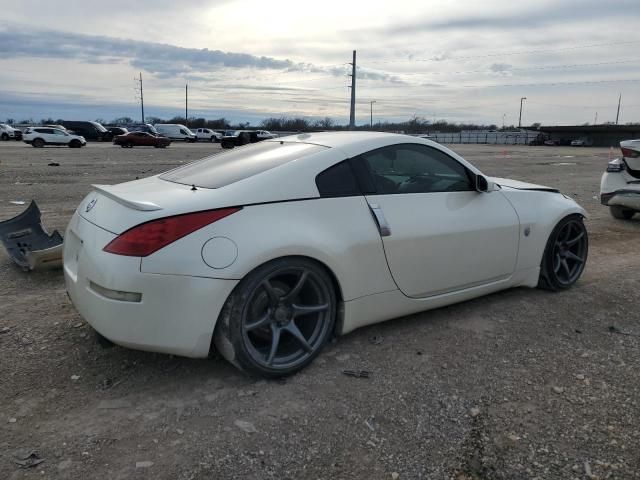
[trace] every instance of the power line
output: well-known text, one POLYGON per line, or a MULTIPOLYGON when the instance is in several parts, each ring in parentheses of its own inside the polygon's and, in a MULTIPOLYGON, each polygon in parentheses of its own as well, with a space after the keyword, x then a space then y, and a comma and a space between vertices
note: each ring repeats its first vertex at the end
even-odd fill
POLYGON ((485 88, 508 87, 525 87, 548 86, 580 85, 581 84, 593 84, 616 83, 623 83, 640 82, 640 79, 617 79, 615 80, 603 80, 585 81, 563 82, 541 83, 519 84, 507 84, 485 85, 462 85, 463 88, 485 88))
POLYGON ((371 64, 399 63, 402 62, 436 62, 471 59, 523 55, 534 53, 541 53, 565 51, 610 46, 628 45, 640 43, 640 41, 628 41, 626 42, 616 42, 575 46, 556 48, 509 52, 500 52, 481 55, 463 56, 457 56, 438 58, 413 58, 379 61, 371 61, 367 63, 371 64))
POLYGON ((507 68, 508 69, 497 71, 493 71, 489 69, 458 71, 448 72, 444 71, 430 72, 403 73, 397 72, 384 72, 391 75, 408 75, 412 76, 417 75, 455 75, 464 74, 487 73, 506 73, 516 71, 527 71, 544 70, 587 67, 588 67, 625 64, 639 61, 640 59, 627 59, 629 60, 624 60, 609 62, 588 63, 582 64, 571 64, 557 65, 507 68))

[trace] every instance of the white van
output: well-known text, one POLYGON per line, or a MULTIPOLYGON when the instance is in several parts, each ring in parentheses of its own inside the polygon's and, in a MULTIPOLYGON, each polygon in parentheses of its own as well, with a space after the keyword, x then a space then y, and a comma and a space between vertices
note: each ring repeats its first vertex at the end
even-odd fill
POLYGON ((183 141, 193 142, 197 141, 196 135, 185 126, 180 124, 153 124, 154 128, 158 131, 159 134, 167 137, 173 140, 185 140, 183 141))

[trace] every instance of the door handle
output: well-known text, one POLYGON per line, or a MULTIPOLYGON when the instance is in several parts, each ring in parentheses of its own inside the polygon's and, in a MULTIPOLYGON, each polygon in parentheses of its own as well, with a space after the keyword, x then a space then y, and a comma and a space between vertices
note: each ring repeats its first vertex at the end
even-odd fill
POLYGON ((369 204, 370 209, 378 227, 381 236, 383 237, 391 235, 391 230, 389 225, 385 217, 381 208, 378 204, 369 204))

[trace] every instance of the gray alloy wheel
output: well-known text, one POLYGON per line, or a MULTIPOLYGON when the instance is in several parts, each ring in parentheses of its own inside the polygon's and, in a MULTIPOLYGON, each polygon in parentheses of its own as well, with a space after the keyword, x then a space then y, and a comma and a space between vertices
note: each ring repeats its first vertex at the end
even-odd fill
POLYGON ((336 296, 331 278, 322 266, 306 258, 292 257, 272 261, 256 269, 241 281, 227 301, 220 315, 214 336, 215 347, 230 362, 244 371, 266 377, 278 377, 292 374, 306 366, 317 356, 332 333, 336 314, 336 296))
POLYGON ((571 215, 561 220, 556 226, 549 237, 542 260, 540 278, 538 286, 545 289, 556 291, 571 287, 580 277, 584 269, 588 254, 588 235, 581 215, 571 215))
POLYGON ((41 148, 45 145, 45 141, 44 140, 40 138, 37 138, 32 141, 32 146, 37 148, 41 148))
POLYGON ((629 209, 619 206, 610 206, 610 212, 613 217, 617 219, 622 219, 629 220, 637 213, 633 210, 629 209))

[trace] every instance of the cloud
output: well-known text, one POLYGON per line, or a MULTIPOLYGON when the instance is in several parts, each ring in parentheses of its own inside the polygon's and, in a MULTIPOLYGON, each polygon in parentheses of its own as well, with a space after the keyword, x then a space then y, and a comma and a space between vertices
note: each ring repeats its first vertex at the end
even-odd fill
POLYGON ((225 67, 288 70, 303 69, 304 67, 291 61, 262 56, 208 49, 186 48, 165 44, 100 36, 95 36, 48 30, 30 30, 23 28, 0 28, 0 44, 4 46, 0 52, 0 58, 31 58, 36 57, 74 59, 89 63, 114 63, 129 62, 132 66, 156 74, 160 77, 168 77, 199 72, 205 72, 225 67))
POLYGON ((511 74, 511 71, 513 67, 512 65, 505 63, 494 63, 489 66, 489 70, 494 73, 505 76, 511 74))

